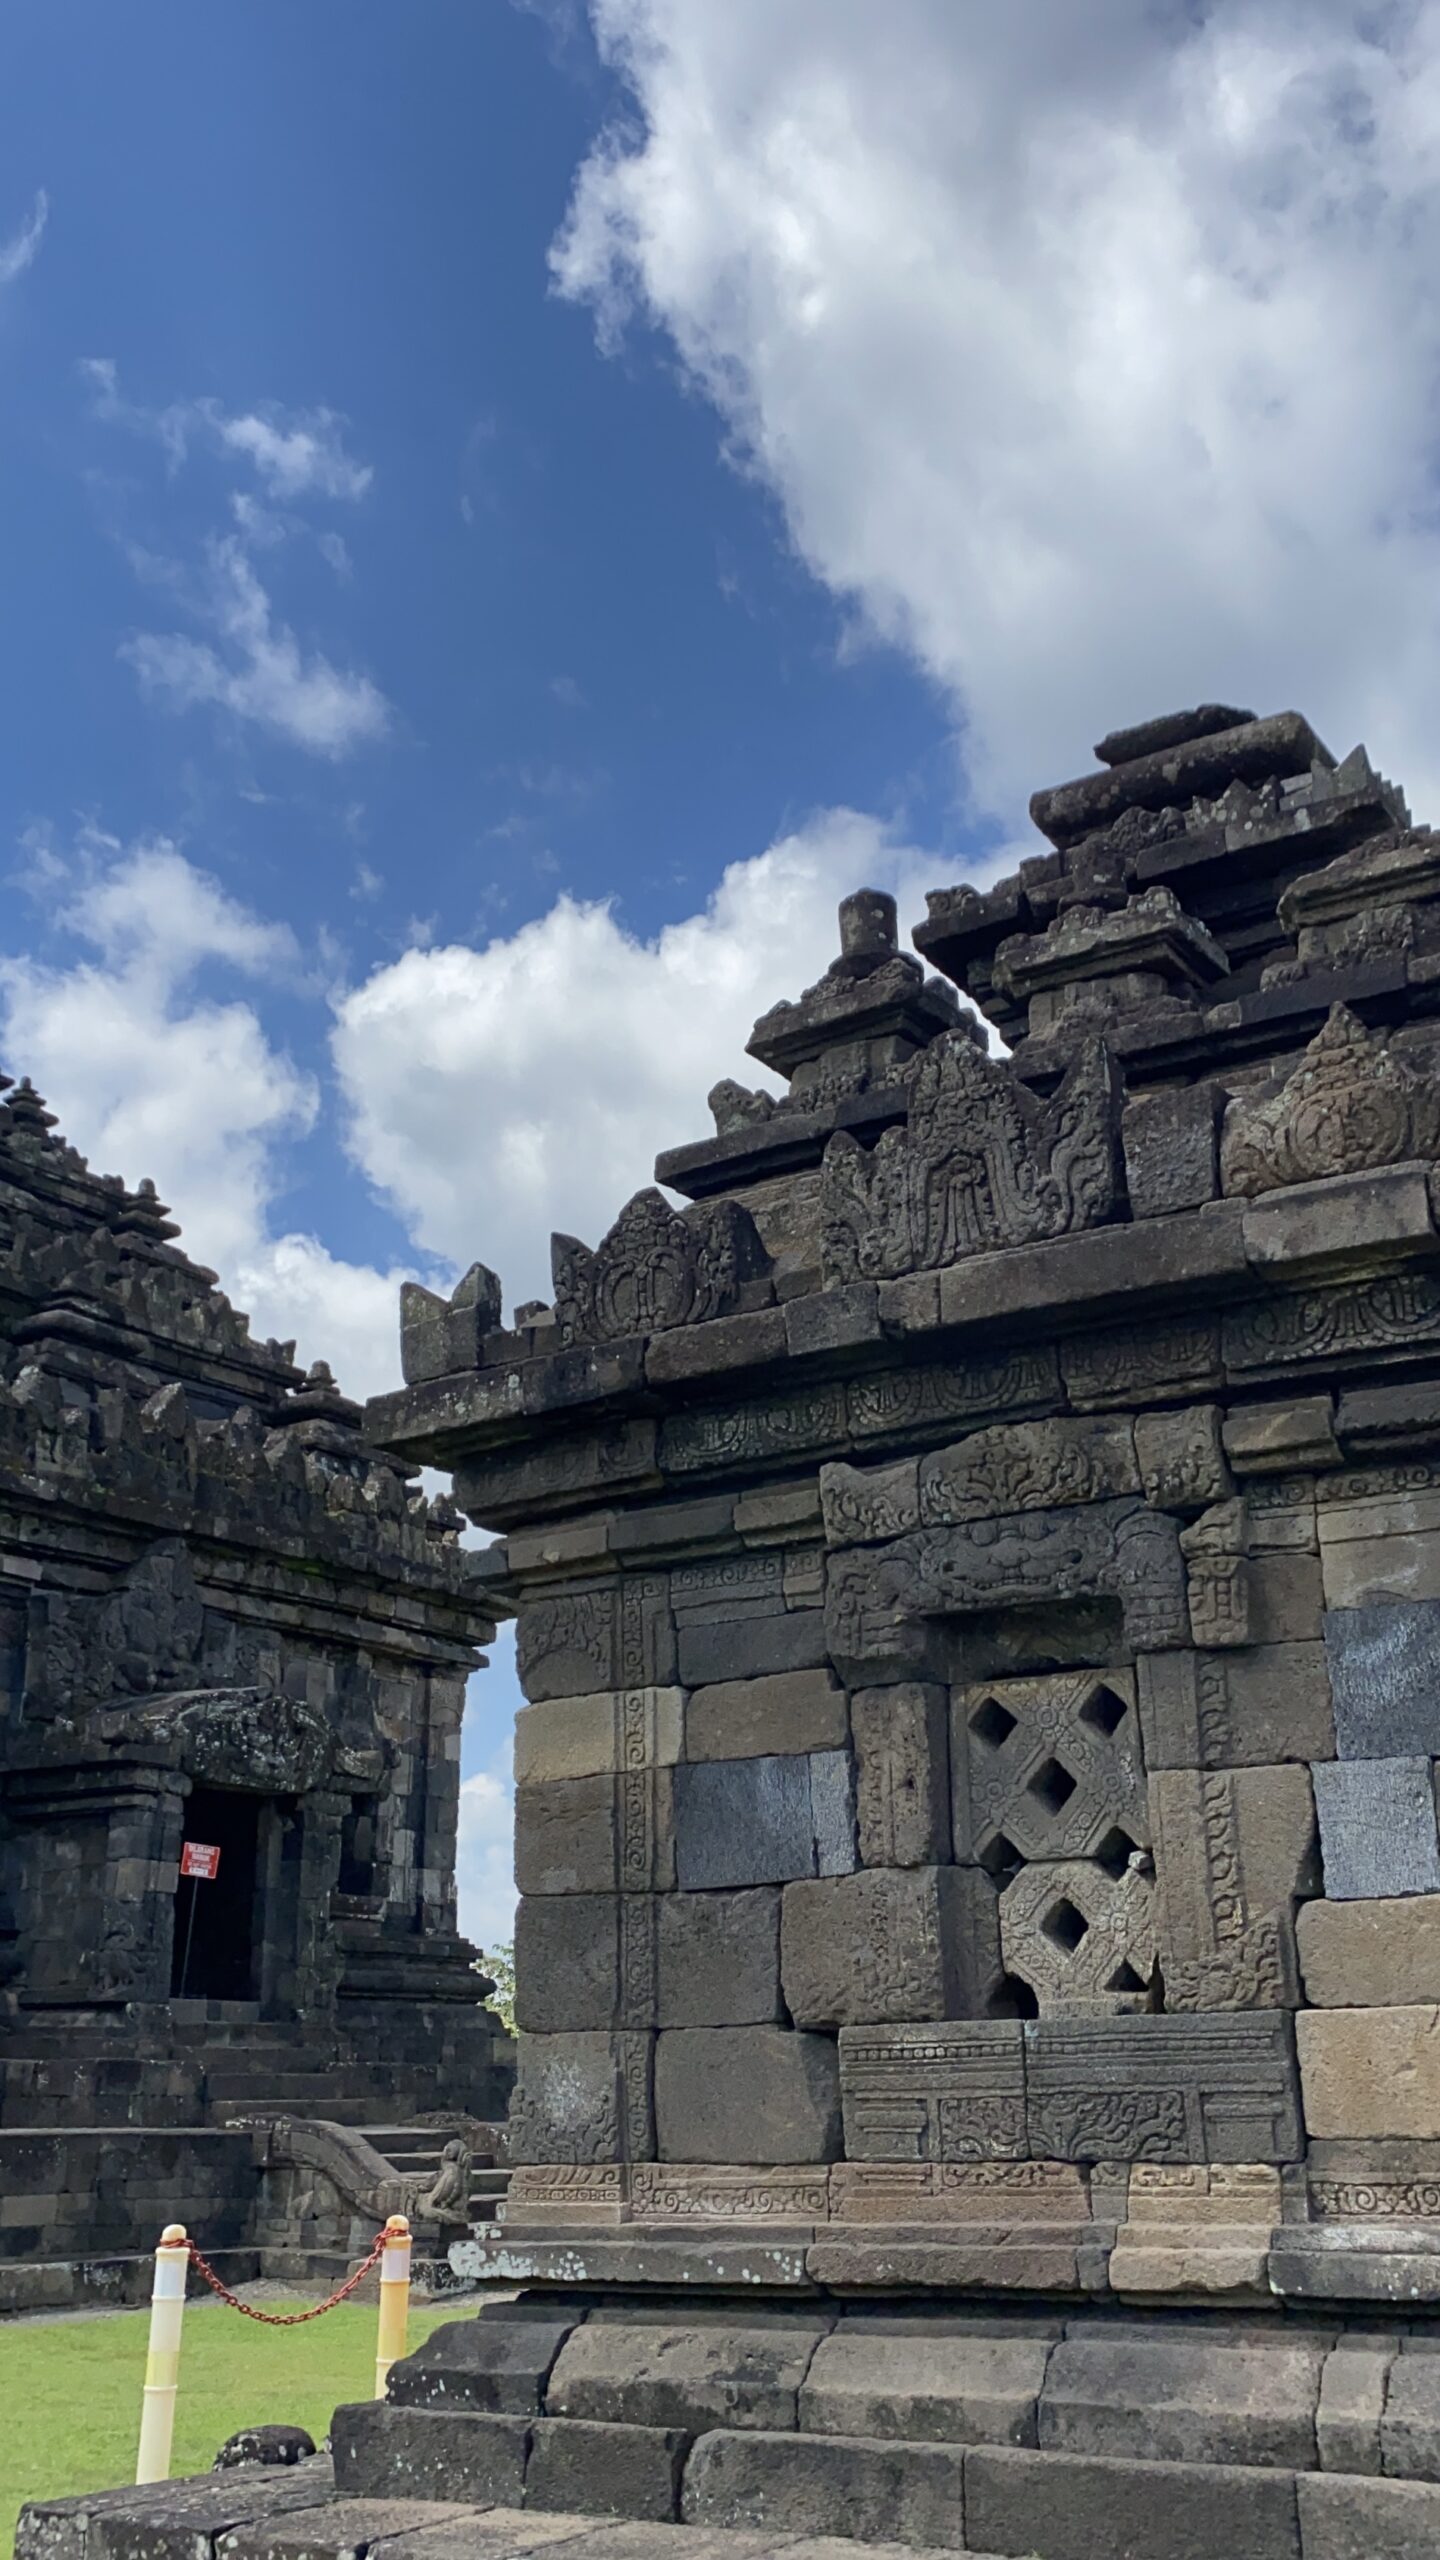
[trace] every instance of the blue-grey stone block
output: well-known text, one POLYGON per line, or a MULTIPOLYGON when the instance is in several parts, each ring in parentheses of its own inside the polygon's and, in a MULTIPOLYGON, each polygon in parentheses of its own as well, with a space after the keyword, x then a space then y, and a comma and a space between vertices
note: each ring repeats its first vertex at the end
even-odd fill
POLYGON ((854 1760, 846 1750, 832 1750, 808 1754, 812 1820, 816 1849, 816 1873, 822 1877, 852 1874, 857 1865, 856 1830, 856 1784, 854 1760))
POLYGON ((856 1863, 852 1780, 845 1752, 826 1752, 680 1764, 673 1773, 677 1884, 683 1890, 742 1887, 852 1871, 856 1863))
POLYGON ((1440 1600, 1393 1600, 1327 1612, 1323 1627, 1334 1704, 1338 1753, 1344 1759, 1389 1758, 1414 1754, 1440 1755, 1440 1600))
POLYGON ((1440 1848, 1432 1765, 1427 1757, 1386 1758, 1312 1763, 1323 1858, 1325 1892, 1328 1899, 1374 1899, 1440 1892, 1440 1848))

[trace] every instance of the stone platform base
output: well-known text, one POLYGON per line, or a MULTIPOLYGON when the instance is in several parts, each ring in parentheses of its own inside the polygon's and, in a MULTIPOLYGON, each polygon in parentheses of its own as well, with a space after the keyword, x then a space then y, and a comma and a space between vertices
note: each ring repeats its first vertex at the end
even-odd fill
POLYGON ((959 2550, 978 2560, 1029 2553, 1033 2560, 1432 2560, 1440 2542, 1440 2488, 1410 2481, 1215 2466, 1202 2476, 1184 2466, 979 2448, 922 2465, 920 2446, 833 2439, 784 2471, 765 2451, 774 2440, 758 2433, 708 2437, 684 2521, 613 2518, 605 2513, 445 2498, 348 2495, 336 2488, 324 2456, 281 2474, 252 2470, 32 2504, 21 2518, 15 2560, 371 2560, 510 2560, 555 2548, 560 2560, 847 2560, 914 2560, 959 2550), (923 2543, 912 2530, 927 2521, 946 2538, 923 2543), (724 2448, 749 2448, 739 2467, 724 2448), (715 2513, 736 2514, 735 2524, 709 2521, 715 2513))
POLYGON ((20 2533, 20 2560, 360 2560, 373 2539, 389 2560, 518 2554, 564 2539, 573 2559, 657 2559, 744 2559, 840 2536, 862 2544, 1065 2560, 1435 2560, 1440 2551, 1440 2325, 1418 2314, 1384 2327, 1302 2307, 1255 2314, 1029 2304, 794 2299, 600 2295, 525 2294, 444 2326, 391 2372, 388 2399, 338 2409, 333 2425, 334 2488, 320 2465, 263 2484, 259 2507, 244 2508, 244 2476, 32 2508, 20 2533))

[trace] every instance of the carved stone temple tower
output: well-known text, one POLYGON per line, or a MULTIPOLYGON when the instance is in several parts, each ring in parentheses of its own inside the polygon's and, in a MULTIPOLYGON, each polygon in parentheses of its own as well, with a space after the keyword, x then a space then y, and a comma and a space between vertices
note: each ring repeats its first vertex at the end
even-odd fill
POLYGON ((905 957, 883 897, 845 902, 841 956, 816 986, 757 1025, 750 1053, 791 1080, 778 1104, 727 1082, 712 1095, 718 1135, 667 1154, 642 1192, 595 1250, 556 1239, 556 1304, 506 1332, 485 1275, 405 1310, 406 1391, 369 1408, 367 1430, 404 1460, 453 1466, 460 1505, 496 1534, 494 1592, 518 1615, 519 2076, 504 2227, 457 2256, 526 2296, 434 2340, 392 2376, 390 2403, 340 2416, 340 2485, 1026 2552, 1306 2558, 1440 2550, 1439 2373, 1440 2205, 1440 846, 1358 749, 1339 765, 1302 718, 1209 707, 1106 738, 1095 773, 1034 798, 1043 847, 997 887, 940 890, 905 957), (973 999, 1009 1049, 994 1047, 943 979, 973 999))
POLYGON ((91 1172, 28 1084, 3 1079, 0 1122, 0 2309, 118 2288, 177 2208, 220 2250, 268 2236, 263 2186, 249 2136, 220 2129, 248 2107, 385 2127, 438 2107, 484 2117, 504 2111, 509 2053, 454 1917, 459 1728, 465 1681, 493 1627, 477 1557, 462 1548, 453 1504, 426 1505, 403 1464, 377 1450, 322 1365, 303 1376, 288 1344, 258 1341, 207 1272, 187 1257, 151 1185, 136 1192, 91 1172), (187 1842, 219 1860, 202 1882, 183 1872, 187 1842))

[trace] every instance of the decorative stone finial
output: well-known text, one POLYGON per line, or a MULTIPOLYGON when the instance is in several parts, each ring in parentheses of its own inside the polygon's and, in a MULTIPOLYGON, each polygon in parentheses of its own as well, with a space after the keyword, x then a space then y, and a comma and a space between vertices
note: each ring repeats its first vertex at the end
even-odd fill
POLYGON ((839 908, 841 959, 855 978, 867 975, 896 956, 898 949, 898 921, 896 901, 889 893, 864 888, 841 900, 839 908))

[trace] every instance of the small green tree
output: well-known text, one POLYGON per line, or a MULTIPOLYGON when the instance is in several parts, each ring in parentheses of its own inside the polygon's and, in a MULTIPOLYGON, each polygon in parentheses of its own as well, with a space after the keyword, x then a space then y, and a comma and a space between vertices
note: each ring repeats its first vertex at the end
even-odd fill
POLYGON ((509 2034, 515 2035, 515 1975, 513 1942, 504 1942, 477 1957, 475 1969, 492 1982, 494 1988, 488 1996, 488 2004, 500 2018, 509 2034))

